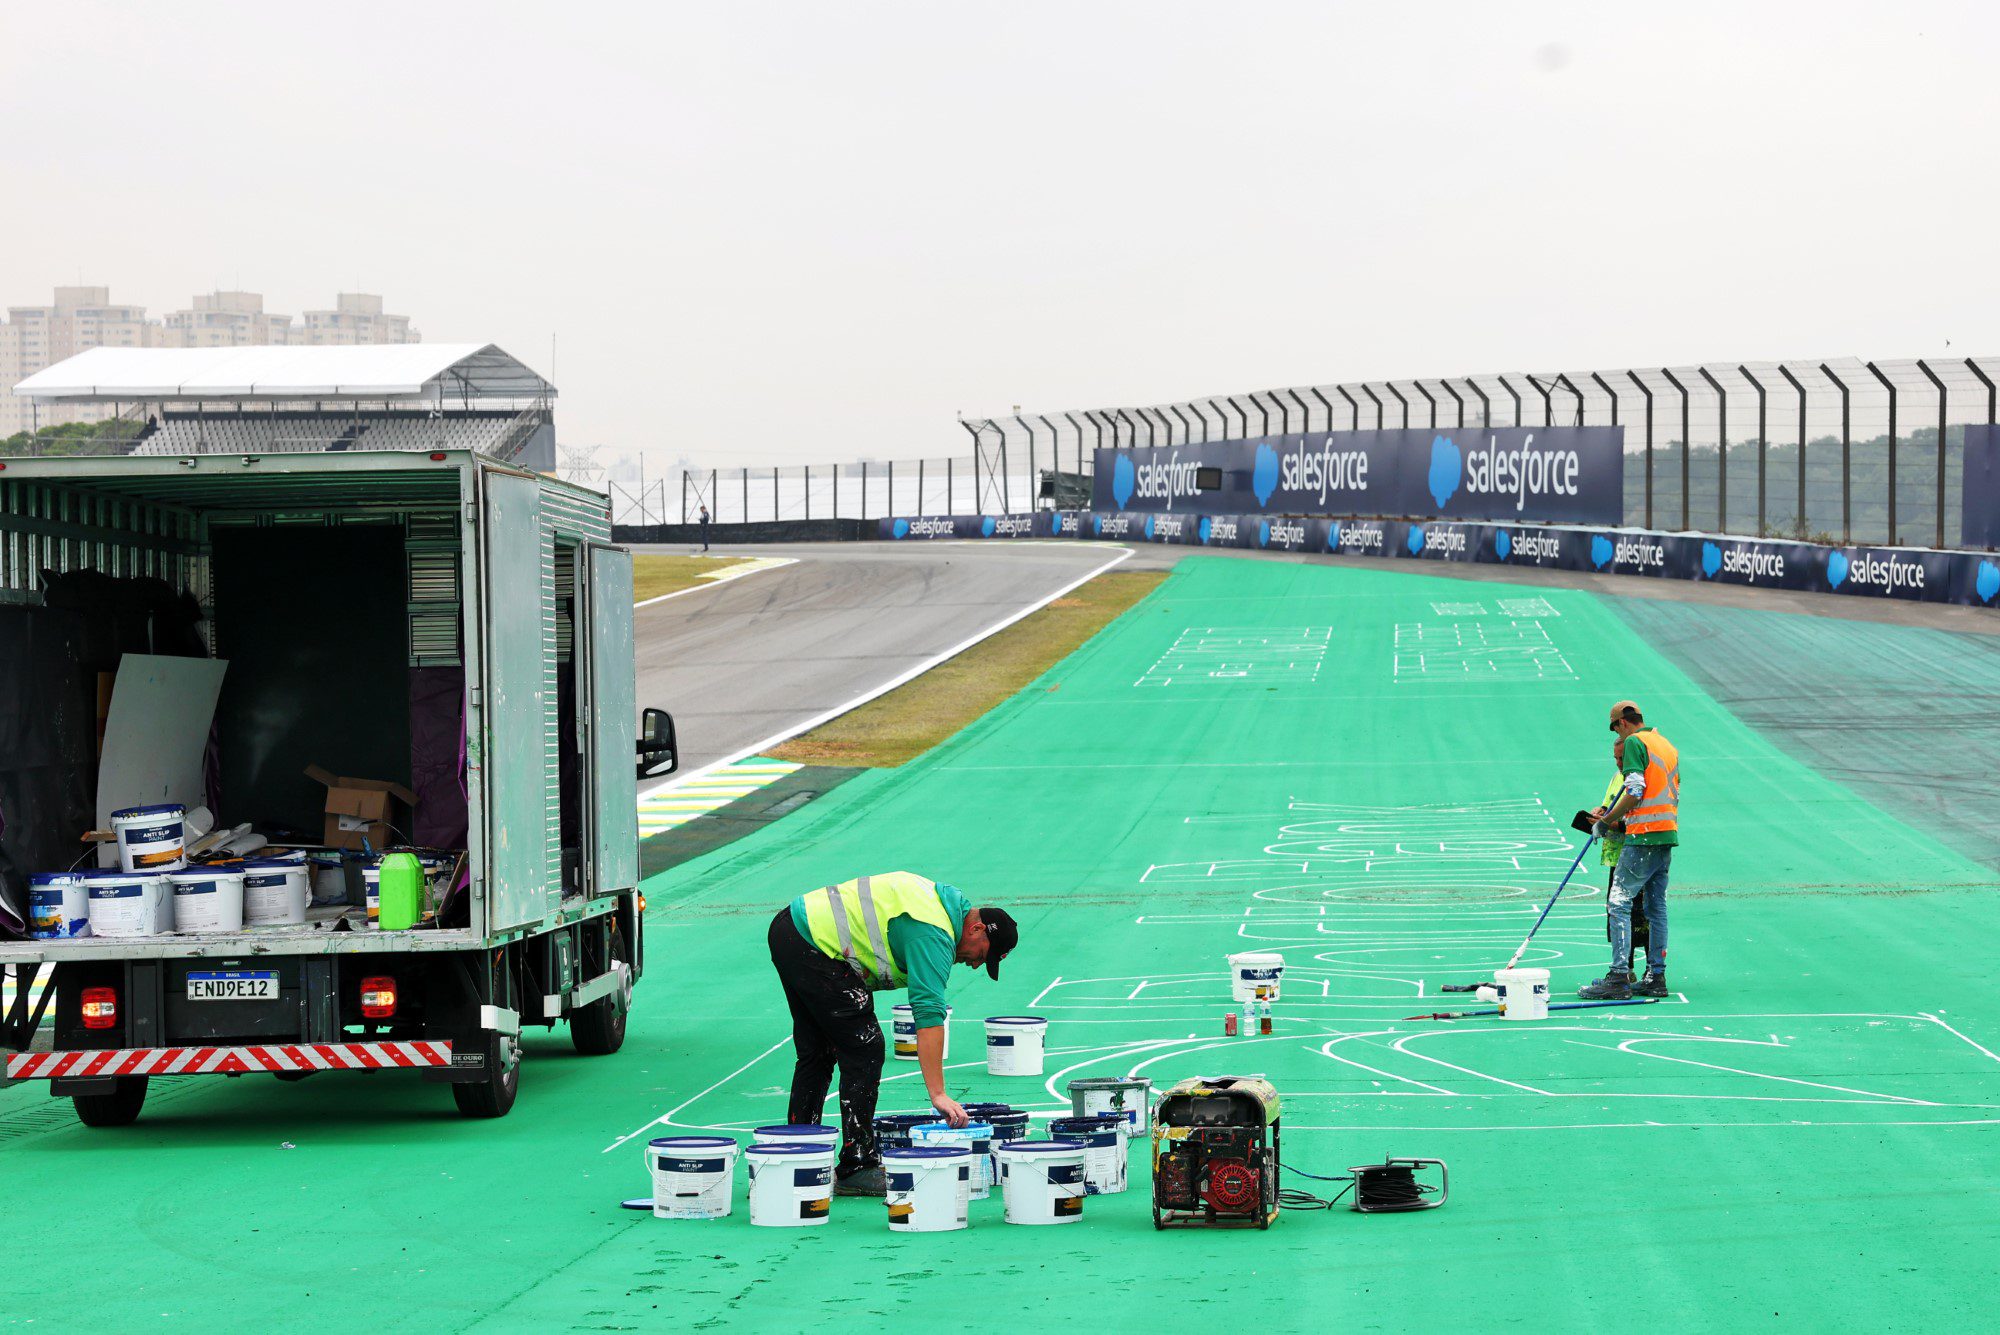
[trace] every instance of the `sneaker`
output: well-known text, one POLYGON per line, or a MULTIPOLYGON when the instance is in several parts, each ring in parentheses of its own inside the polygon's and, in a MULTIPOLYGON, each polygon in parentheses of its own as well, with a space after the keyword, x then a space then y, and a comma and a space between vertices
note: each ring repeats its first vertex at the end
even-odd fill
POLYGON ((1632 995, 1640 997, 1657 998, 1667 998, 1669 994, 1665 973, 1648 970, 1642 979, 1632 986, 1632 995))
POLYGON ((840 1196, 881 1198, 886 1196, 886 1174, 881 1165, 857 1169, 836 1179, 834 1195, 840 1196))
POLYGON ((1633 996, 1632 979, 1629 971, 1612 970, 1602 979, 1579 988, 1577 994, 1579 998, 1586 1000, 1625 1000, 1633 996))

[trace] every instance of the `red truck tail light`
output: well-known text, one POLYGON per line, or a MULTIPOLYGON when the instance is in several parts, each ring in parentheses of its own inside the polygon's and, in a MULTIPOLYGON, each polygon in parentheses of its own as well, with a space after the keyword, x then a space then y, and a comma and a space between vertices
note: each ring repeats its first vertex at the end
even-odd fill
POLYGON ((372 1019, 392 1018, 396 1012, 398 999, 396 979, 388 976, 372 976, 363 979, 359 988, 363 1016, 372 1019))
POLYGON ((115 1027, 117 1020, 117 1002, 116 989, 109 987, 88 987, 83 990, 81 1000, 81 1013, 84 1027, 90 1029, 107 1029, 115 1027))

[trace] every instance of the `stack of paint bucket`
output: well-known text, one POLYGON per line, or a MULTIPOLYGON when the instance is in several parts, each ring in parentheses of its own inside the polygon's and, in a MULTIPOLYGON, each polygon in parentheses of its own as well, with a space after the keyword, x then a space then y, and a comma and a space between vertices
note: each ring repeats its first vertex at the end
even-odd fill
POLYGON ((30 878, 29 906, 30 936, 39 939, 59 939, 90 935, 88 892, 83 872, 34 874, 30 878))
POLYGON ((838 1130, 822 1125, 787 1124, 757 1128, 744 1155, 747 1168, 750 1223, 757 1227, 799 1227, 825 1224, 829 1219, 838 1149, 838 1130))
POLYGON ((1129 1123, 1121 1113, 1103 1113, 1084 1116, 1052 1117, 1048 1123, 1049 1139, 1056 1141, 1079 1142, 1085 1148, 1084 1163, 1086 1192, 1091 1195, 1120 1193, 1127 1189, 1127 1135, 1129 1123))
POLYGON ((990 1181, 997 1183, 1000 1177, 998 1156, 999 1146, 1007 1141, 1026 1138, 1030 1118, 1028 1113, 1004 1103, 974 1103, 963 1105, 969 1117, 976 1122, 982 1122, 991 1127, 990 1181))
POLYGON ((907 1148, 911 1143, 911 1129, 916 1126, 937 1121, 937 1114, 933 1109, 919 1112, 901 1112, 878 1114, 872 1123, 878 1147, 885 1150, 889 1148, 907 1148))
POLYGON ((911 1128, 911 1144, 913 1148, 938 1145, 962 1147, 971 1153, 968 1183, 969 1200, 986 1200, 992 1185, 992 1168, 991 1151, 992 1127, 988 1123, 973 1121, 962 1127, 952 1127, 947 1122, 934 1121, 911 1128))

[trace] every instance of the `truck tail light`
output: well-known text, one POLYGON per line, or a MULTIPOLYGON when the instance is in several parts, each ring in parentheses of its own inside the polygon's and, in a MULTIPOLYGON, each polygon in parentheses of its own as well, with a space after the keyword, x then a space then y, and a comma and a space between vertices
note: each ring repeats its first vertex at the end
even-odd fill
POLYGON ((81 1000, 81 1013, 84 1027, 88 1029, 107 1029, 115 1027, 117 1020, 117 1002, 116 989, 109 987, 88 987, 83 990, 81 1000))
POLYGON ((372 1019, 392 1018, 396 1012, 398 999, 396 979, 388 976, 371 976, 363 979, 359 988, 363 1016, 372 1019))

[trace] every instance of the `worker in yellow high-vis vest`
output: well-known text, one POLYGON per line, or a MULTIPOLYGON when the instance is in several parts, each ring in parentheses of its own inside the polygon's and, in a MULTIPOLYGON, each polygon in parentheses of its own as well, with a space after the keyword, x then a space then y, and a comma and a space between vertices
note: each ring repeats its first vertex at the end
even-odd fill
POLYGON ((1623 820, 1624 842, 1606 900, 1612 953, 1611 965, 1604 978, 1579 988, 1578 995, 1586 1000, 1621 1000, 1633 997, 1667 997, 1665 968, 1668 932, 1667 894, 1671 857, 1678 844, 1678 806, 1681 782, 1679 750, 1647 723, 1636 702, 1625 700, 1611 706, 1609 729, 1618 735, 1622 791, 1593 827, 1601 838, 1623 820), (1640 903, 1648 926, 1646 974, 1635 985, 1632 975, 1632 907, 1640 903))
POLYGON ((973 906, 960 890, 907 871, 864 876, 803 894, 777 913, 769 928, 770 951, 793 1018, 796 1062, 787 1117, 793 1124, 819 1124, 834 1066, 839 1065, 842 1140, 834 1187, 840 1195, 883 1196, 887 1187, 873 1126, 885 1049, 871 993, 907 988, 915 1020, 919 1067, 933 1108, 953 1126, 966 1125, 967 1113, 946 1091, 943 1072, 945 989, 953 963, 984 967, 997 980, 1000 961, 1018 944, 1018 926, 1003 909, 973 906))

